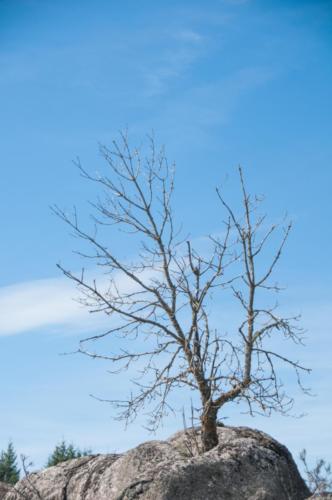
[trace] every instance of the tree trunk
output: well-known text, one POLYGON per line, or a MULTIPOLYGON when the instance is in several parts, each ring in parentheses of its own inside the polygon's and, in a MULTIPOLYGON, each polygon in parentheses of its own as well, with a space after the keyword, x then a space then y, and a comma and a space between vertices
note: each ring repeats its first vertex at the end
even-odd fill
POLYGON ((206 409, 201 417, 201 438, 203 449, 203 451, 208 451, 213 448, 218 444, 217 423, 217 409, 213 408, 206 409))

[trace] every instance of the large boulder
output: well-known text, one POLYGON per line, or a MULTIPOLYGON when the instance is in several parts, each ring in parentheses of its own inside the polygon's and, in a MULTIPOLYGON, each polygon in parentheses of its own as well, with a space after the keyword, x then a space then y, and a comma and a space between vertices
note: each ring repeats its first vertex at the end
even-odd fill
POLYGON ((0 500, 3 498, 4 498, 5 494, 11 490, 11 486, 9 484, 0 481, 0 500))
POLYGON ((312 495, 314 496, 309 497, 309 499, 307 500, 332 500, 332 493, 330 492, 323 492, 323 493, 312 495))
POLYGON ((31 475, 16 486, 21 493, 7 493, 4 500, 21 500, 24 494, 29 500, 203 500, 300 500, 308 498, 310 494, 287 448, 262 432, 246 428, 218 427, 219 445, 208 452, 199 453, 199 430, 194 429, 178 433, 167 441, 153 441, 147 442, 121 455, 101 455, 80 458, 66 462, 31 475))

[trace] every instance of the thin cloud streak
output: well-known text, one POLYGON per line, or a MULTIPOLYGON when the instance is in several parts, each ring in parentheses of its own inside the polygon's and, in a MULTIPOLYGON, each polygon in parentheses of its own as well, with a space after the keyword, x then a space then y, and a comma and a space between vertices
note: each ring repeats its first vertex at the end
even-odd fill
POLYGON ((150 97, 163 94, 168 91, 171 85, 182 77, 205 53, 204 44, 204 37, 199 33, 189 29, 165 33, 164 38, 157 41, 161 44, 161 53, 158 57, 158 61, 149 61, 145 69, 144 78, 145 82, 144 91, 145 97, 150 97), (162 42, 174 40, 176 42, 167 48, 163 47, 162 42))
MULTIPOLYGON (((64 330, 75 333, 79 330, 82 334, 97 329, 110 324, 110 318, 104 314, 90 314, 88 308, 78 301, 82 296, 70 280, 64 277, 60 277, 20 283, 0 288, 0 337, 28 332, 35 330, 48 329, 59 331, 64 330)), ((129 278, 123 274, 113 276, 118 291, 123 294, 130 293, 137 289, 137 285, 129 278)), ((99 289, 106 291, 110 284, 106 277, 90 270, 84 274, 88 282, 90 278, 97 280, 99 289)), ((153 271, 148 271, 144 273, 145 280, 150 280, 155 275, 153 271)))
POLYGON ((80 304, 73 299, 75 292, 71 283, 63 278, 54 278, 21 283, 1 288, 0 291, 0 315, 1 319, 0 328, 0 336, 16 334, 37 329, 46 328, 54 326, 77 326, 83 323, 87 319, 88 313, 80 304))

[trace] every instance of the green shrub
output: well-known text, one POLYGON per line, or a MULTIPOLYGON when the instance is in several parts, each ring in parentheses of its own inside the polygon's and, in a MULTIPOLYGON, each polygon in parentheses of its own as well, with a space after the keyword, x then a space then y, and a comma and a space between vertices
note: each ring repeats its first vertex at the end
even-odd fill
POLYGON ((46 466, 47 467, 53 466, 65 461, 84 456, 91 454, 91 450, 81 450, 73 445, 72 443, 67 444, 65 440, 63 440, 58 444, 57 444, 54 450, 48 459, 46 466))

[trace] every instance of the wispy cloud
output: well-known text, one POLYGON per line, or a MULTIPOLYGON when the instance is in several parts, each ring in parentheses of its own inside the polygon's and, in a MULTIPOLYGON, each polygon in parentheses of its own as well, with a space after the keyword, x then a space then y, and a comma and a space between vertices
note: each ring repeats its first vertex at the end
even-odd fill
MULTIPOLYGON (((187 148, 194 148, 196 144, 204 145, 214 148, 214 138, 210 130, 217 126, 223 126, 229 123, 234 117, 238 108, 249 96, 260 88, 279 77, 279 70, 269 65, 244 67, 215 81, 199 84, 187 89, 185 93, 182 92, 170 99, 165 99, 160 105, 157 118, 152 117, 155 123, 158 118, 160 123, 159 130, 165 141, 176 145, 180 144, 179 149, 183 148, 183 138, 191 138, 187 148)), ((152 125, 152 120, 150 116, 145 122, 141 122, 141 130, 148 130, 152 125)))
POLYGON ((149 66, 145 70, 145 93, 149 96, 159 95, 165 92, 173 81, 183 76, 189 69, 201 56, 204 52, 204 46, 205 37, 198 32, 191 29, 181 29, 165 33, 165 47, 160 46, 160 53, 157 61, 149 62, 149 66))
MULTIPOLYGON (((105 314, 90 314, 89 309, 78 301, 82 296, 69 279, 61 277, 20 283, 0 288, 0 336, 12 335, 42 329, 49 330, 85 333, 103 327, 111 321, 105 314)), ((130 293, 137 289, 137 285, 129 278, 122 274, 113 276, 118 292, 122 294, 130 293)), ((90 269, 85 275, 86 280, 97 280, 99 290, 105 290, 109 288, 109 280, 103 275, 90 269)), ((152 271, 144 271, 144 277, 147 281, 154 275, 152 271)))
MULTIPOLYGON (((25 282, 0 288, 0 336, 10 335, 43 329, 48 330, 75 332, 79 331, 83 333, 103 326, 110 319, 103 314, 90 314, 89 309, 78 301, 82 296, 69 279, 62 277, 25 282)), ((134 287, 133 282, 126 276, 120 275, 115 277, 117 288, 123 294, 133 291, 134 287)), ((95 273, 92 279, 97 279, 99 289, 105 289, 109 286, 106 278, 95 273)), ((86 278, 91 278, 90 273, 86 273, 86 278)))
POLYGON ((223 3, 227 5, 238 5, 247 4, 252 0, 223 0, 223 3))
POLYGON ((88 312, 76 301, 72 299, 75 295, 75 290, 70 282, 62 278, 54 278, 21 283, 10 286, 0 288, 0 336, 20 333, 37 329, 59 326, 67 326, 76 327, 80 324, 82 325, 88 317, 88 312))
POLYGON ((191 43, 199 43, 204 40, 204 39, 203 35, 202 35, 196 31, 189 29, 184 29, 176 32, 173 35, 175 39, 191 43))

